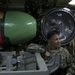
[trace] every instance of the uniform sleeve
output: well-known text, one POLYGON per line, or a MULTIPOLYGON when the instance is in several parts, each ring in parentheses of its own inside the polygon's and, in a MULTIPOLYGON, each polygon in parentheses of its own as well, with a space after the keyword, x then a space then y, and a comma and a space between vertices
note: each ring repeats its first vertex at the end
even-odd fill
POLYGON ((37 53, 35 52, 40 53, 44 53, 45 51, 44 47, 42 45, 38 45, 38 44, 31 43, 27 48, 26 51, 33 53, 37 53))
POLYGON ((67 70, 67 74, 65 75, 75 75, 75 64, 74 60, 71 60, 71 64, 70 62, 69 67, 67 70))
POLYGON ((70 51, 66 50, 67 58, 67 66, 68 64, 67 74, 65 75, 75 75, 75 64, 74 60, 72 56, 69 52, 70 51))

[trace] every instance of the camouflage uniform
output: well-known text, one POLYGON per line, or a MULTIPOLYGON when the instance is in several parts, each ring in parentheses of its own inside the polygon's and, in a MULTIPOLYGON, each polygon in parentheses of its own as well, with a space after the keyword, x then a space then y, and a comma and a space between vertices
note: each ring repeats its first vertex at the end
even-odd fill
POLYGON ((42 45, 38 45, 38 44, 31 43, 27 48, 26 51, 33 53, 38 52, 39 53, 43 53, 45 50, 43 46, 42 45))
MULTIPOLYGON (((64 68, 68 67, 67 70, 67 71, 66 75, 73 75, 74 71, 75 72, 74 68, 75 70, 75 66, 73 62, 72 56, 66 48, 61 47, 57 50, 53 51, 54 50, 50 50, 51 48, 47 46, 46 49, 52 54, 56 53, 56 54, 60 55, 60 62, 59 60, 60 64, 59 62, 59 68, 65 69, 64 68)), ((56 58, 56 57, 55 56, 55 58, 56 58)))
POLYGON ((75 57, 73 57, 72 62, 71 60, 70 66, 67 71, 67 74, 65 75, 75 75, 75 60, 74 59, 75 57))
MULTIPOLYGON (((64 69, 65 68, 68 66, 67 72, 66 75, 71 75, 75 74, 75 67, 74 62, 71 55, 67 49, 62 47, 61 47, 57 50, 53 51, 52 49, 51 51, 51 48, 47 46, 45 47, 44 47, 41 45, 39 45, 31 43, 27 48, 26 50, 29 52, 34 53, 36 52, 43 53, 47 50, 52 54, 50 55, 54 54, 56 54, 60 55, 60 62, 59 60, 60 64, 59 62, 59 67, 64 69)), ((51 57, 52 56, 50 56, 50 57, 51 57)))

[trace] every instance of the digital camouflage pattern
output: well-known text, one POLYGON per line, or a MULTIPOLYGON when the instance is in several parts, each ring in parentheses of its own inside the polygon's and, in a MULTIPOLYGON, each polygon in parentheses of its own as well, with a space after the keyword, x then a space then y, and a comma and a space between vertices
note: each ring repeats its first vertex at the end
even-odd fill
POLYGON ((45 50, 43 46, 42 45, 38 45, 38 44, 31 43, 27 48, 26 51, 33 53, 38 52, 39 53, 43 53, 45 50))
MULTIPOLYGON (((72 56, 66 48, 60 47, 59 49, 54 51, 54 53, 56 53, 60 55, 60 65, 59 63, 60 67, 59 65, 60 68, 64 68, 68 66, 67 73, 66 75, 75 75, 75 61, 74 63, 75 59, 72 58, 72 56)), ((26 51, 27 49, 28 52, 35 53, 35 52, 44 53, 47 49, 47 51, 52 52, 54 50, 50 50, 50 47, 46 46, 47 48, 44 47, 44 46, 32 43, 27 47, 26 51)), ((52 54, 52 53, 51 52, 51 54, 52 54)))
POLYGON ((73 58, 70 64, 71 64, 70 67, 69 67, 66 75, 75 75, 75 57, 71 57, 73 58))

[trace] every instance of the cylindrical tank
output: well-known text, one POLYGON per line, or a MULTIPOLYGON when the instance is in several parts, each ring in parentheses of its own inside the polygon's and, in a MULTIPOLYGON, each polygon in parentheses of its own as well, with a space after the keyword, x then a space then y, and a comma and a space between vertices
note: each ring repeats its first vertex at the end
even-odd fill
POLYGON ((0 44, 21 44, 26 42, 34 38, 36 34, 36 20, 30 15, 26 13, 18 11, 8 11, 6 12, 0 12, 0 44))

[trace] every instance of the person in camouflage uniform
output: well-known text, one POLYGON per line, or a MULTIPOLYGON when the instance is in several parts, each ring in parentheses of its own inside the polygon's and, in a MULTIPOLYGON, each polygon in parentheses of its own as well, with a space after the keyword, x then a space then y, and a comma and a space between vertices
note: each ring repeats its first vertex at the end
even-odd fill
POLYGON ((39 52, 44 55, 43 57, 46 61, 46 63, 50 73, 50 75, 74 75, 75 73, 75 66, 73 61, 72 56, 66 48, 61 47, 61 41, 60 36, 60 32, 56 30, 54 30, 50 31, 47 35, 48 42, 47 46, 44 46, 31 43, 33 44, 31 44, 27 47, 27 51, 32 52, 39 52), (54 60, 51 59, 54 58, 54 60), (56 67, 54 66, 57 65, 56 67), (52 66, 51 64, 52 62, 52 66))

